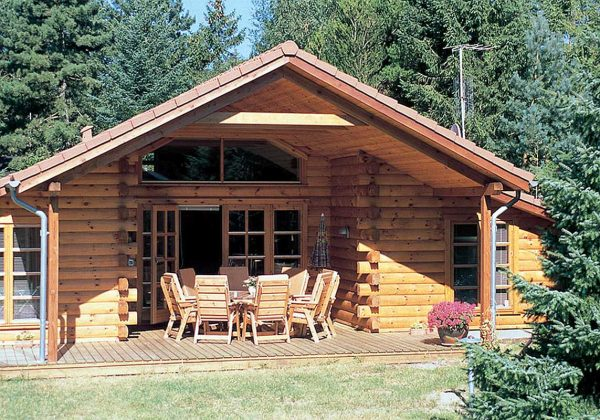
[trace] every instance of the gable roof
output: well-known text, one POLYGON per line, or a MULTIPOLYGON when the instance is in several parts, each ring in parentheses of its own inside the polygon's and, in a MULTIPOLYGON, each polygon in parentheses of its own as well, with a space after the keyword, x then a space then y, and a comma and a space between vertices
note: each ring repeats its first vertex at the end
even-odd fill
MULTIPOLYGON (((284 69, 311 80, 335 94, 364 108, 372 118, 411 131, 430 154, 444 154, 492 180, 501 182, 510 189, 528 191, 533 174, 517 167, 434 122, 430 119, 403 105, 312 55, 302 50, 292 41, 287 41, 217 76, 170 100, 121 123, 28 168, 0 179, 0 185, 5 185, 11 178, 21 181, 20 192, 26 191, 46 182, 58 179, 70 171, 77 170, 83 172, 111 162, 164 136, 169 130, 206 116, 239 98, 246 88, 263 86, 275 79, 277 73, 284 69)), ((4 189, 0 189, 0 197, 6 193, 4 189)))

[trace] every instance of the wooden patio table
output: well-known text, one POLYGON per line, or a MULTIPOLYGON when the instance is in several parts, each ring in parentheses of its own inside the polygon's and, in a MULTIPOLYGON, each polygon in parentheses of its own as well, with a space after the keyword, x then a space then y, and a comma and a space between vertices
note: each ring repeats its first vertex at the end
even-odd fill
POLYGON ((254 298, 248 291, 230 291, 230 299, 233 305, 236 305, 238 308, 238 313, 243 317, 242 319, 244 323, 243 325, 242 334, 238 334, 237 340, 241 341, 245 341, 246 337, 246 326, 245 322, 247 318, 247 313, 249 307, 254 305, 254 298))

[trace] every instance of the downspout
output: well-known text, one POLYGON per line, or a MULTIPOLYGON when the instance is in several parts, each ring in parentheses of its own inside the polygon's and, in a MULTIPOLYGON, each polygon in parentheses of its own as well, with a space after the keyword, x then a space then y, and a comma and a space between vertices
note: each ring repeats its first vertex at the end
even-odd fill
POLYGON ((39 357, 39 363, 45 363, 46 357, 46 339, 47 283, 47 254, 48 232, 48 219, 46 214, 42 211, 29 204, 17 197, 17 190, 20 184, 19 180, 11 180, 5 187, 9 193, 12 200, 15 204, 31 213, 35 214, 40 218, 41 228, 40 233, 41 241, 40 264, 40 334, 39 357))
POLYGON ((491 329, 494 335, 496 331, 496 265, 497 221, 500 215, 501 215, 519 201, 521 194, 520 190, 516 192, 515 197, 506 204, 502 206, 493 213, 491 219, 491 283, 490 305, 491 309, 491 329))

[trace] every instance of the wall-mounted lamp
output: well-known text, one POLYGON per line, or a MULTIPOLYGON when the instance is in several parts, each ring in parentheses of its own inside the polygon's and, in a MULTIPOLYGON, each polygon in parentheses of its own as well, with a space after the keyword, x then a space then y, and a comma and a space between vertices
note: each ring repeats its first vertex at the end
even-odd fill
POLYGON ((350 237, 350 230, 349 226, 344 226, 340 228, 339 227, 338 233, 341 237, 342 236, 347 239, 350 237))

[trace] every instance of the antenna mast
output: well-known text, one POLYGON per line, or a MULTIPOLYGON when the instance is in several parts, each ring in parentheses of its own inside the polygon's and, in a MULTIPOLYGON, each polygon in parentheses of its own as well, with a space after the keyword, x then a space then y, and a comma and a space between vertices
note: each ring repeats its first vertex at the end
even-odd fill
POLYGON ((459 59, 459 93, 461 117, 461 133, 463 138, 466 138, 465 124, 466 116, 466 98, 464 81, 463 68, 463 50, 488 51, 494 48, 493 46, 488 46, 480 44, 461 44, 459 45, 445 47, 445 49, 450 49, 454 52, 458 51, 459 59))

